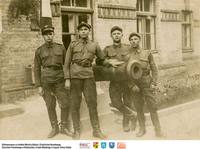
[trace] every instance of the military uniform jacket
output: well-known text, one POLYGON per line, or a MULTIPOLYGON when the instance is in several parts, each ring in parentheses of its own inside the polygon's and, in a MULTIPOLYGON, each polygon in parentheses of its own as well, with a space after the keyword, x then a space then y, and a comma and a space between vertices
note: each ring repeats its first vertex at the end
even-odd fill
POLYGON ((64 69, 65 79, 75 78, 82 79, 89 78, 93 78, 94 76, 92 67, 92 63, 95 57, 96 57, 101 60, 104 60, 104 55, 100 48, 100 46, 95 42, 93 42, 88 39, 84 40, 85 39, 79 39, 79 40, 71 42, 67 51, 65 60, 64 69))
POLYGON ((54 42, 50 44, 45 43, 37 49, 35 53, 34 64, 34 71, 36 84, 37 88, 38 86, 42 86, 43 83, 55 83, 61 80, 65 80, 64 79, 63 65, 64 63, 66 51, 65 47, 61 44, 59 44, 54 42))
POLYGON ((153 55, 151 54, 150 50, 144 50, 139 48, 133 49, 130 48, 130 60, 138 60, 140 63, 143 71, 142 78, 141 80, 144 81, 144 83, 149 83, 153 82, 155 84, 157 83, 158 73, 158 71, 156 65, 154 61, 153 55), (146 76, 150 76, 151 74, 152 80, 146 80, 146 82, 145 82, 145 78, 146 76))
POLYGON ((120 61, 123 61, 127 62, 129 58, 129 45, 124 44, 120 44, 118 45, 114 45, 106 46, 103 51, 104 51, 104 56, 105 54, 106 59, 116 59, 120 61))

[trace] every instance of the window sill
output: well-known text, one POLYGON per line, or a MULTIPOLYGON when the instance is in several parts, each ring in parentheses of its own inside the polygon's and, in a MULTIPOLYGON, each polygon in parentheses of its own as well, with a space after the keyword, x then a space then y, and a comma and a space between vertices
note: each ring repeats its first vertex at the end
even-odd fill
POLYGON ((75 7, 71 7, 61 6, 61 11, 72 12, 79 12, 88 13, 92 13, 95 11, 93 9, 89 8, 75 7))
POLYGON ((150 53, 154 54, 158 53, 158 50, 154 49, 150 51, 152 52, 150 53))
POLYGON ((182 53, 186 53, 193 52, 193 49, 191 48, 183 48, 182 51, 182 53))
POLYGON ((138 11, 135 13, 139 16, 147 16, 156 17, 156 13, 152 12, 146 12, 138 11))

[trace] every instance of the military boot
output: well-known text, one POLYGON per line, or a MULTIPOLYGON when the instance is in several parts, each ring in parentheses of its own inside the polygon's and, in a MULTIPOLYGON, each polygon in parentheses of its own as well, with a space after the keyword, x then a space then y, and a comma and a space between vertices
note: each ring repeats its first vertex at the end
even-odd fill
POLYGON ((57 123, 58 122, 52 122, 51 125, 52 125, 52 129, 50 133, 49 133, 47 137, 49 138, 53 138, 55 136, 59 133, 59 127, 57 123))
POLYGON ((131 131, 135 131, 136 127, 136 124, 137 120, 136 116, 132 116, 130 119, 130 124, 131 122, 130 127, 131 131))
POLYGON ((163 134, 162 133, 160 124, 158 116, 157 111, 152 111, 154 112, 150 112, 153 125, 154 125, 155 131, 155 136, 158 137, 163 137, 163 134))
POLYGON ((161 128, 155 128, 155 136, 159 138, 160 138, 164 137, 163 132, 162 134, 161 128))
POLYGON ((67 122, 61 122, 60 125, 60 133, 64 134, 70 137, 73 137, 73 134, 67 124, 67 122))
POLYGON ((98 138, 102 140, 103 140, 107 139, 106 135, 103 134, 100 129, 97 129, 93 131, 93 137, 98 138))
POLYGON ((123 127, 123 131, 125 132, 129 132, 130 130, 129 124, 129 120, 130 118, 124 114, 123 117, 123 123, 122 121, 123 125, 122 123, 123 127))
POLYGON ((61 118, 60 129, 60 133, 65 134, 68 136, 72 137, 73 135, 73 133, 71 131, 71 125, 69 124, 71 124, 68 118, 69 116, 69 108, 61 108, 61 118))
POLYGON ((81 134, 80 130, 75 130, 72 138, 75 140, 79 140, 81 135, 81 134))
POLYGON ((137 132, 136 137, 143 137, 141 136, 145 135, 146 131, 145 128, 140 128, 138 134, 137 132))
POLYGON ((89 107, 89 109, 90 121, 93 128, 93 136, 97 138, 104 139, 108 138, 101 132, 100 127, 98 116, 97 110, 96 107, 89 107))
POLYGON ((145 120, 144 113, 138 113, 137 118, 138 118, 139 126, 139 128, 140 126, 139 131, 136 135, 136 137, 141 137, 146 133, 145 124, 145 120))

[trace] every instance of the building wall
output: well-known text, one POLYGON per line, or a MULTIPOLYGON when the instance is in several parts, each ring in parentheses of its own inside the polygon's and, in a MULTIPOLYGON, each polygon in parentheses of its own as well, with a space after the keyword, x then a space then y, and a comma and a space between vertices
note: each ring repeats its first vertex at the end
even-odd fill
MULTIPOLYGON (((33 64, 34 54, 35 50, 42 44, 43 44, 43 40, 40 31, 31 31, 30 28, 30 20, 26 20, 25 18, 21 18, 21 19, 13 23, 9 23, 9 18, 8 17, 9 11, 9 7, 11 0, 7 0, 2 3, 3 7, 2 11, 3 17, 2 19, 3 23, 3 31, 1 35, 2 39, 1 54, 1 87, 2 97, 1 97, 3 102, 11 101, 15 101, 17 99, 22 98, 24 97, 23 92, 24 91, 13 93, 12 92, 12 96, 11 96, 6 93, 8 89, 9 90, 15 89, 29 85, 26 81, 26 74, 25 67, 33 64)), ((58 42, 62 41, 61 38, 61 21, 60 17, 55 17, 57 18, 53 18, 53 23, 56 29, 55 32, 56 32, 55 41, 59 41, 58 42)))
POLYGON ((192 51, 184 53, 183 54, 184 63, 185 63, 187 67, 187 71, 190 73, 196 73, 196 72, 200 73, 200 70, 196 67, 200 65, 200 35, 200 11, 199 7, 200 5, 200 1, 198 0, 190 0, 190 2, 189 9, 192 10, 193 15, 192 20, 192 51))
POLYGON ((98 3, 107 4, 121 5, 126 6, 136 6, 136 4, 137 0, 97 0, 98 3))
MULTIPOLYGON (((181 21, 162 21, 161 19, 160 27, 161 25, 160 34, 160 47, 161 53, 160 51, 161 61, 162 59, 161 63, 164 64, 173 64, 182 63, 182 30, 181 21)), ((164 10, 177 11, 181 12, 181 10, 185 9, 184 0, 172 0, 164 1, 166 0, 161 0, 160 5, 160 10, 164 10)), ((162 13, 161 11, 160 13, 162 13)))

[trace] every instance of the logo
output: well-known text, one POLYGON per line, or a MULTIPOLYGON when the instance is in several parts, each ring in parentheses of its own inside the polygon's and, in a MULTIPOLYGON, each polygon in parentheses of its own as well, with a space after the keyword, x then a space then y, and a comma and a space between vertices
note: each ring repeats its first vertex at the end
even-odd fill
POLYGON ((79 146, 80 144, 80 149, 90 149, 90 143, 80 143, 79 146))
POLYGON ((99 143, 97 142, 93 142, 93 147, 94 149, 98 149, 99 145, 99 143))
POLYGON ((106 149, 106 142, 101 142, 101 147, 102 149, 106 149))
POLYGON ((117 145, 117 149, 126 149, 126 144, 122 142, 118 142, 117 145))
POLYGON ((112 149, 115 147, 115 142, 109 142, 109 147, 112 149))

